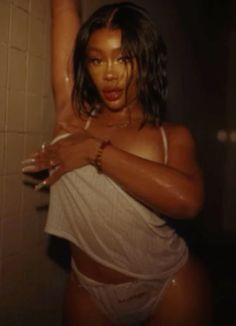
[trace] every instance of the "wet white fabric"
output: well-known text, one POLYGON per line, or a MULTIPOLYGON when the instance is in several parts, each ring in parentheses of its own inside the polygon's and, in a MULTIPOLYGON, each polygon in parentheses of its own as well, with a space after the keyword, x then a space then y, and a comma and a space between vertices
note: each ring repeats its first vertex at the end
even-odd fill
MULTIPOLYGON (((170 277, 183 265, 188 254, 188 250, 184 241, 167 224, 162 218, 128 194, 115 182, 104 174, 99 174, 94 166, 89 165, 68 173, 61 177, 51 188, 49 211, 45 230, 49 233, 66 239, 72 242, 97 262, 105 266, 132 277, 145 280, 157 280, 170 277)), ((167 139, 163 143, 165 151, 165 159, 167 162, 167 139)))
POLYGON ((82 286, 91 296, 97 305, 114 324, 117 325, 138 326, 143 324, 150 316, 157 305, 166 287, 170 283, 170 278, 164 278, 157 281, 140 280, 118 284, 106 284, 95 281, 91 279, 79 272, 73 260, 72 261, 72 269, 77 280, 78 286, 82 286))

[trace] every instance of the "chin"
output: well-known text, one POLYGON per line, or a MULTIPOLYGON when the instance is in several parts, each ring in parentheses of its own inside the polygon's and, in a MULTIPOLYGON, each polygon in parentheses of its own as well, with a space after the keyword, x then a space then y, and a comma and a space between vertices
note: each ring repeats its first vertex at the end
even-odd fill
POLYGON ((118 101, 116 103, 114 102, 110 102, 104 101, 104 104, 105 108, 109 110, 110 111, 115 112, 119 112, 123 110, 127 105, 128 104, 122 103, 117 103, 118 101))

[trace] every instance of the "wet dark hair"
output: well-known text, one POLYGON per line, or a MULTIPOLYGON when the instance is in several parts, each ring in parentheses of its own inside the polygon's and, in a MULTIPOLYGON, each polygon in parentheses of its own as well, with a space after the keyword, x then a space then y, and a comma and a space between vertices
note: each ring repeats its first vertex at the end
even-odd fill
POLYGON ((88 41, 92 33, 102 28, 118 29, 121 30, 122 40, 122 52, 131 57, 135 57, 137 61, 139 77, 138 80, 138 97, 143 109, 143 115, 144 117, 143 124, 150 123, 154 125, 161 124, 164 118, 166 109, 167 82, 166 73, 167 54, 165 45, 154 24, 145 9, 130 2, 123 2, 114 4, 102 6, 92 14, 88 20, 83 24, 76 38, 73 61, 74 85, 72 95, 74 106, 80 113, 91 114, 101 101, 98 93, 87 71, 86 65, 88 41))

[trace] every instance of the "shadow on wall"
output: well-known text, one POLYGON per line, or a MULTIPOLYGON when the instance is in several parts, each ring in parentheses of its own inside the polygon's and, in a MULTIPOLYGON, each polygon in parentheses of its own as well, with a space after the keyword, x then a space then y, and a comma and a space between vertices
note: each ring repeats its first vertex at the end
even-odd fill
MULTIPOLYGON (((66 271, 69 272, 70 268, 70 248, 68 243, 69 242, 63 239, 50 235, 48 236, 47 253, 48 257, 51 259, 58 265, 66 271)), ((26 174, 30 177, 24 181, 24 185, 33 189, 36 183, 38 183, 44 180, 48 177, 48 171, 39 171, 41 172, 33 173, 28 173, 26 174)), ((35 207, 37 211, 45 211, 47 212, 49 207, 48 203, 35 207)), ((44 192, 45 192, 49 193, 50 189, 45 187, 39 191, 44 192)))

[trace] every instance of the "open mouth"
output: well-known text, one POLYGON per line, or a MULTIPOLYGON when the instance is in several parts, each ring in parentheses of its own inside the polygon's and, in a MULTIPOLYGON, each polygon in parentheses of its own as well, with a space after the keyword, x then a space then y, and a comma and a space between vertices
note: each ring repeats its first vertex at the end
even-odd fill
POLYGON ((104 98, 109 101, 115 101, 119 99, 120 98, 122 94, 122 90, 117 88, 113 88, 115 89, 103 89, 102 93, 103 93, 104 98))

